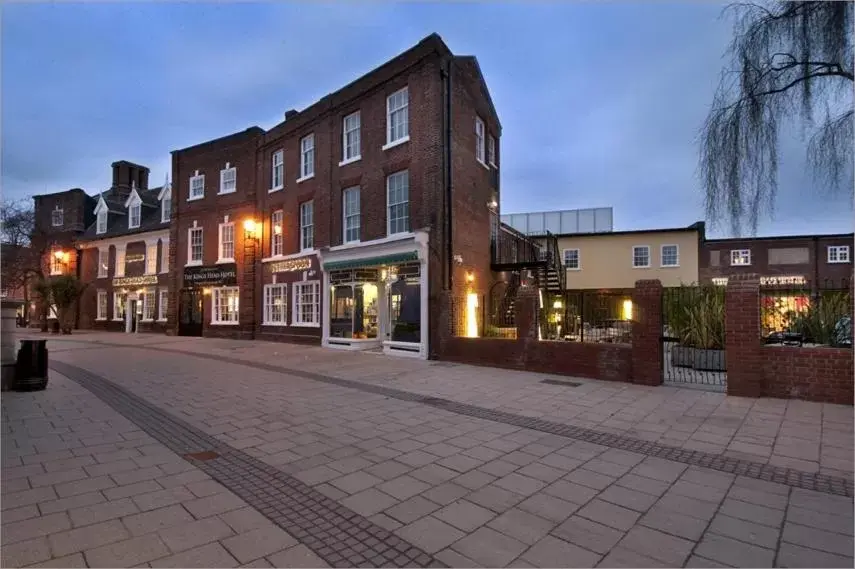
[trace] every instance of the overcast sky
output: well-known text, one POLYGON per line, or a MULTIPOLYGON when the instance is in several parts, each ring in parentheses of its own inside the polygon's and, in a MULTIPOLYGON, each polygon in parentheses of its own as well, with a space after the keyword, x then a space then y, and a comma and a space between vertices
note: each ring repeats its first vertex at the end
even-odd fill
MULTIPOLYGON (((281 121, 285 109, 301 109, 410 47, 431 32, 438 32, 456 54, 477 56, 502 122, 502 213, 613 206, 615 230, 685 226, 703 218, 702 198, 696 178, 698 130, 709 108, 731 32, 729 20, 720 18, 721 5, 710 3, 583 2, 442 4, 332 3, 94 3, 6 4, 2 16, 2 177, 4 200, 80 187, 92 193, 109 189, 111 161, 125 159, 151 167, 150 184, 160 186, 171 164, 168 152, 255 125, 268 129, 281 121)), ((782 141, 780 193, 774 219, 763 218, 759 234, 852 232, 853 212, 849 196, 819 198, 805 167, 803 141, 794 135, 782 141)), ((728 236, 726 223, 711 235, 728 236)))

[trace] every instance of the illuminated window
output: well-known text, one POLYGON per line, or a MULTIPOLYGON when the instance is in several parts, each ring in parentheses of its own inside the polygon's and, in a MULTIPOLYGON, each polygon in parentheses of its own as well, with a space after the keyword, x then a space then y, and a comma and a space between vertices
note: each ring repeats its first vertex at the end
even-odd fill
POLYGON ((276 210, 271 216, 271 256, 278 256, 283 254, 283 217, 284 215, 282 210, 276 210))
POLYGON ((145 274, 151 275, 156 274, 157 266, 157 256, 158 246, 156 242, 153 244, 149 244, 146 249, 145 268, 145 274))
POLYGON ((124 320, 127 297, 127 293, 114 293, 114 301, 113 320, 120 320, 118 321, 124 320))
POLYGON ((64 220, 64 215, 63 209, 58 207, 52 211, 52 227, 62 227, 64 220))
POLYGON ((212 292, 212 305, 213 307, 212 324, 239 324, 239 287, 222 287, 220 288, 214 288, 212 292))
POLYGON ((96 320, 107 320, 108 300, 107 291, 103 290, 99 290, 97 294, 97 307, 96 320))
POLYGON ((99 249, 98 256, 98 278, 104 278, 108 277, 109 261, 109 249, 99 249))
POLYGON ((189 229, 188 233, 189 237, 188 242, 188 264, 202 264, 203 260, 203 232, 201 227, 195 227, 189 229))
POLYGON ((286 284, 269 284, 264 286, 264 305, 263 324, 268 325, 286 325, 286 284))
POLYGON ((155 292, 152 290, 147 290, 140 294, 141 300, 143 305, 142 320, 147 321, 153 321, 155 316, 155 292))

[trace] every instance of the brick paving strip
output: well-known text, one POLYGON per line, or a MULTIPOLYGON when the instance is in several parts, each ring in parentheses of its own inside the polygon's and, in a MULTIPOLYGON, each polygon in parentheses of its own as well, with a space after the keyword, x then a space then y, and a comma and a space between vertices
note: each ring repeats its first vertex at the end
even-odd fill
POLYGON ((222 484, 318 555, 333 567, 446 567, 433 557, 280 470, 222 442, 151 404, 109 380, 73 365, 52 361, 49 366, 81 385, 167 447, 222 484), (204 453, 199 460, 186 455, 204 453), (219 456, 210 458, 212 452, 219 456))
POLYGON ((311 372, 212 354, 201 354, 191 351, 119 344, 109 344, 118 347, 131 347, 170 352, 216 360, 277 373, 284 373, 324 383, 381 395, 404 401, 416 402, 458 414, 516 426, 542 432, 682 463, 824 493, 849 497, 853 497, 853 481, 846 478, 805 472, 790 468, 776 466, 699 451, 686 449, 603 432, 486 408, 442 398, 432 397, 407 391, 324 375, 311 372))
POLYGON ((855 493, 852 479, 808 472, 710 453, 671 446, 620 435, 510 413, 392 388, 295 369, 213 354, 141 345, 114 344, 103 342, 105 346, 126 347, 155 350, 215 360, 277 373, 283 373, 316 381, 385 396, 404 401, 416 402, 461 415, 502 423, 618 449, 660 458, 681 463, 828 494, 852 497, 855 493))

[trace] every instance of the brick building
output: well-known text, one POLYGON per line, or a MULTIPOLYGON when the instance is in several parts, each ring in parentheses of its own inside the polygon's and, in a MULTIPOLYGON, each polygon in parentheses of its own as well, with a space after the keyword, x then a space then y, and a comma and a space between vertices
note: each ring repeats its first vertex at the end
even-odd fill
POLYGON ((852 261, 853 233, 840 234, 720 239, 707 239, 702 242, 699 263, 699 276, 701 281, 725 285, 729 277, 740 274, 758 274, 761 278, 761 286, 778 286, 809 285, 814 294, 821 289, 849 289, 848 279, 852 276, 852 261))
POLYGON ((454 55, 435 33, 400 55, 302 111, 287 111, 284 121, 266 133, 257 127, 173 153, 174 204, 171 231, 171 289, 181 291, 170 311, 174 333, 313 342, 344 349, 373 349, 426 357, 438 346, 440 328, 436 323, 444 294, 485 293, 492 281, 490 242, 497 218, 500 124, 475 57, 454 55))

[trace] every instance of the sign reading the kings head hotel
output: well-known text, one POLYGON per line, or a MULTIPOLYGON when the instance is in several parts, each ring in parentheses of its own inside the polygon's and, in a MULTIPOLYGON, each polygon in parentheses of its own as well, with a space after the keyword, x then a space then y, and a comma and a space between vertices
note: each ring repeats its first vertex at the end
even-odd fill
POLYGON ((209 266, 203 266, 185 267, 184 272, 184 286, 237 285, 236 270, 236 263, 228 263, 209 266))

